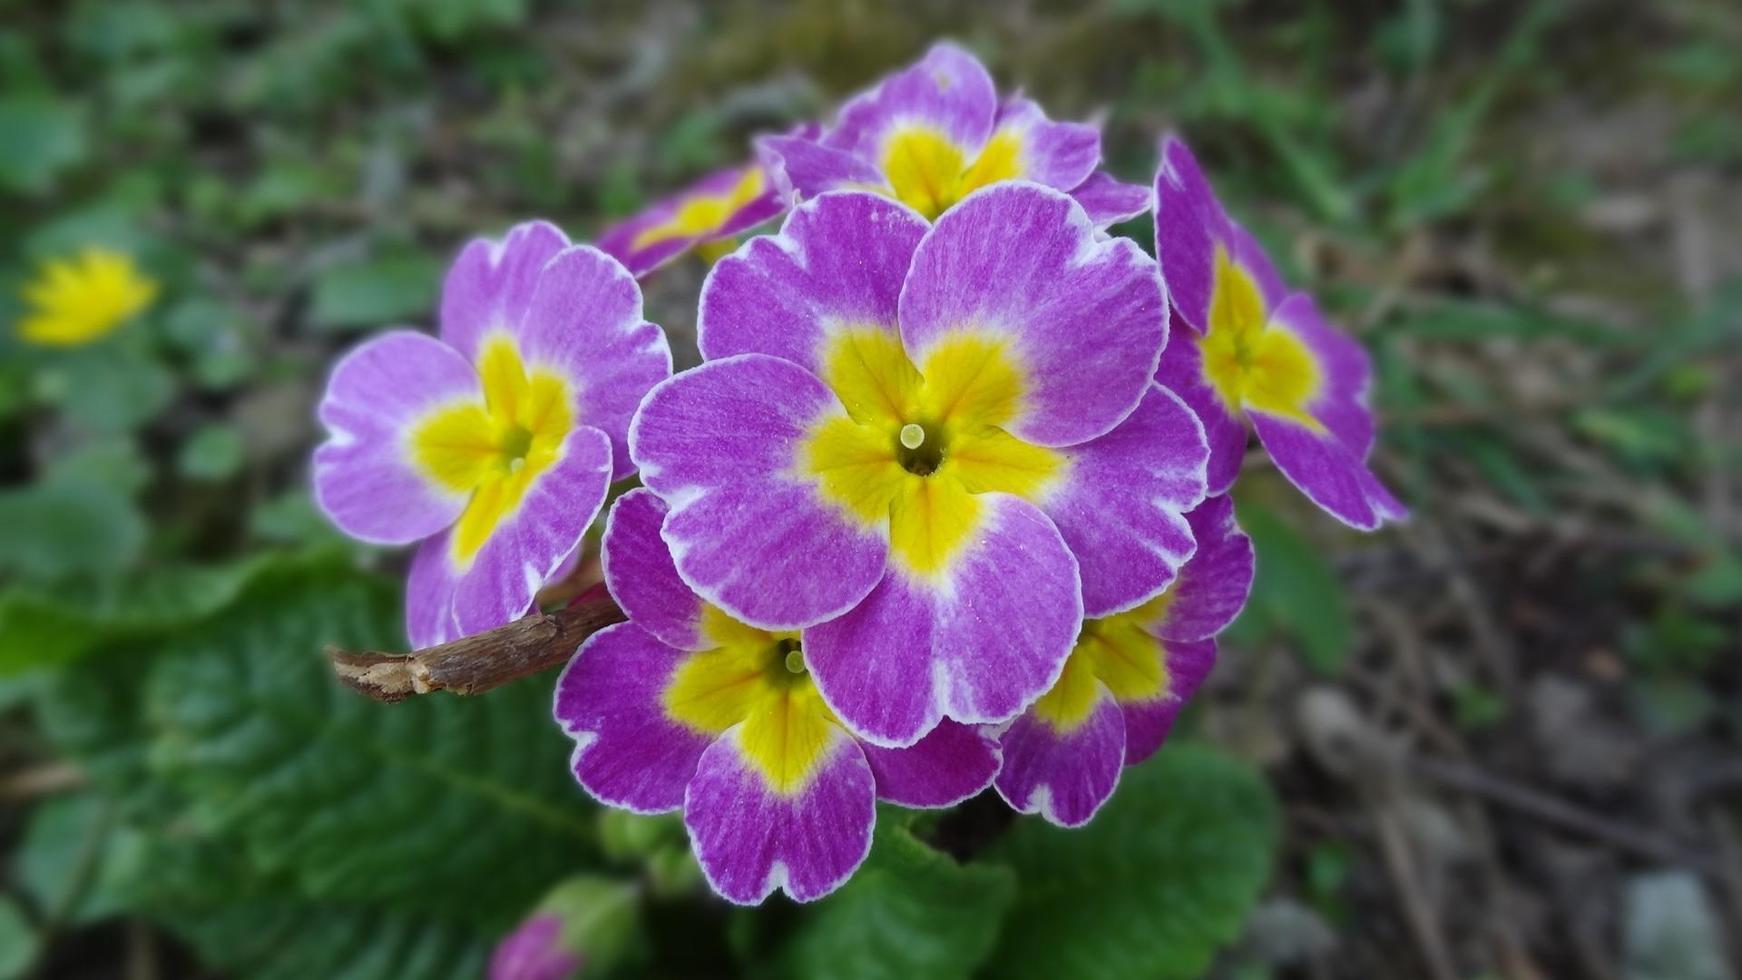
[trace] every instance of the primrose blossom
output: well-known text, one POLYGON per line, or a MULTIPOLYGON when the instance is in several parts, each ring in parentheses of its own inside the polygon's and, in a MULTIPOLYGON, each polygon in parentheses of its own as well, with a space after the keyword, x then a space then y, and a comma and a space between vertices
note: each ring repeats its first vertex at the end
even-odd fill
POLYGON ((448 270, 442 293, 440 339, 409 329, 392 330, 355 347, 335 366, 317 414, 330 435, 313 456, 315 500, 329 519, 353 537, 383 545, 419 542, 407 583, 407 627, 413 645, 428 646, 503 625, 527 613, 538 590, 565 566, 604 501, 609 483, 632 472, 625 442, 631 416, 643 393, 672 372, 669 349, 660 328, 643 320, 641 294, 633 277, 615 260, 589 245, 573 245, 549 223, 519 224, 500 241, 474 240, 448 270))

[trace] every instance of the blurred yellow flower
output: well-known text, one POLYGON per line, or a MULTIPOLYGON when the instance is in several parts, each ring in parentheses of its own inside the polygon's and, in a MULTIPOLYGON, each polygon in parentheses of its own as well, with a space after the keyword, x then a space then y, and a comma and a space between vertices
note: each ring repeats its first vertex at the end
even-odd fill
POLYGON ((86 344, 107 335, 150 304, 158 292, 158 282, 140 272, 130 255, 100 248, 87 248, 74 258, 48 261, 22 292, 31 309, 18 326, 19 335, 25 341, 42 345, 71 346, 86 344))

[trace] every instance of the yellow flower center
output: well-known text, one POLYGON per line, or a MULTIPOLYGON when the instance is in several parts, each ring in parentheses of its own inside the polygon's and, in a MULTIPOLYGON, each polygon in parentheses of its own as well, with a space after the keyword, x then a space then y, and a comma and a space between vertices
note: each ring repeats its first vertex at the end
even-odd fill
POLYGON ((835 717, 821 698, 807 672, 798 633, 763 631, 736 621, 713 606, 704 607, 701 630, 712 648, 689 656, 672 676, 660 700, 668 718, 702 735, 717 736, 736 725, 743 724, 740 742, 744 753, 775 791, 788 795, 804 787, 832 741, 835 717))
POLYGON ((158 291, 158 283, 140 273, 129 255, 98 248, 89 248, 74 258, 50 261, 24 288, 24 297, 32 310, 19 324, 19 336, 29 343, 58 346, 74 346, 88 343, 109 334, 151 303, 158 291))
POLYGON ((1005 339, 965 329, 934 343, 921 368, 912 365, 895 334, 869 326, 838 330, 826 351, 823 376, 845 407, 845 413, 828 416, 815 427, 801 450, 797 470, 851 518, 869 527, 888 526, 893 556, 910 572, 926 576, 941 571, 966 543, 981 518, 978 494, 997 490, 1037 500, 1062 476, 1065 460, 1057 452, 1022 441, 1001 428, 1016 414, 1024 388, 1022 369, 1005 339))
POLYGON ((1316 398, 1321 386, 1321 371, 1314 356, 1294 333, 1270 321, 1262 294, 1253 277, 1218 245, 1215 256, 1213 293, 1206 334, 1201 342, 1203 375, 1230 413, 1248 409, 1288 418, 1316 430, 1322 427, 1307 411, 1307 406, 1316 398))
POLYGON ((470 562, 500 524, 513 514, 536 479, 559 460, 564 441, 575 427, 572 386, 558 374, 536 367, 529 372, 511 338, 495 332, 480 345, 477 363, 484 397, 483 403, 467 402, 436 409, 410 430, 409 451, 417 466, 439 486, 472 495, 453 530, 450 556, 461 566, 470 562))
POLYGON ((1091 715, 1099 695, 1099 687, 1104 685, 1116 700, 1124 703, 1157 701, 1168 693, 1170 681, 1163 642, 1146 630, 1164 618, 1171 594, 1166 593, 1134 609, 1107 618, 1086 620, 1059 681, 1033 705, 1036 715, 1059 732, 1069 732, 1081 726, 1091 715))
POLYGON ((997 130, 970 165, 963 150, 942 132, 930 126, 913 125, 896 129, 885 139, 881 165, 894 197, 932 220, 973 191, 989 184, 1018 177, 1022 172, 1019 136, 1008 130, 997 130))
POLYGON ((692 194, 664 221, 644 229, 630 243, 631 250, 638 251, 669 240, 707 236, 718 232, 733 215, 765 192, 765 181, 760 167, 747 168, 736 184, 724 192, 692 194))

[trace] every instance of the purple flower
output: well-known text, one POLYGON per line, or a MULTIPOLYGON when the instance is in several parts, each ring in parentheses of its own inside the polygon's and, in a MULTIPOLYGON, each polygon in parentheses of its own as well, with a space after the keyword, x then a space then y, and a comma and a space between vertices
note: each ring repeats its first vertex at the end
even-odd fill
POLYGON ((988 71, 972 54, 954 44, 939 43, 917 63, 885 79, 844 105, 834 127, 819 140, 768 137, 758 143, 770 171, 802 201, 834 189, 873 190, 901 201, 932 220, 981 187, 1009 180, 1028 180, 1074 194, 1098 227, 1132 218, 1150 209, 1149 189, 1120 183, 1096 171, 1101 155, 1099 130, 1090 124, 1051 121, 1037 104, 1019 95, 1000 98, 988 71))
POLYGON ((951 806, 987 787, 1000 765, 996 743, 987 733, 945 722, 908 749, 883 748, 855 739, 822 699, 807 668, 810 655, 797 633, 760 630, 703 601, 685 585, 659 532, 668 508, 653 492, 637 488, 616 501, 607 523, 602 554, 606 582, 630 620, 588 637, 557 683, 554 714, 577 744, 571 763, 581 785, 606 804, 644 813, 681 809, 698 862, 715 891, 736 904, 757 904, 778 888, 797 901, 812 901, 839 887, 869 852, 877 799, 918 807, 951 806))
POLYGON ((702 291, 698 340, 708 362, 653 389, 637 414, 629 442, 644 482, 671 506, 661 530, 685 583, 734 618, 770 630, 801 630, 807 666, 826 705, 858 737, 888 747, 913 744, 945 717, 968 724, 1008 721, 1054 683, 1085 615, 1110 615, 1158 595, 1194 548, 1183 514, 1203 499, 1207 450, 1200 424, 1180 400, 1150 380, 1167 336, 1167 298, 1155 264, 1131 241, 1102 237, 1071 197, 1033 183, 1015 180, 980 190, 932 223, 899 203, 869 193, 831 192, 798 207, 778 235, 757 238, 715 267, 702 291))
POLYGON ((1086 622, 1058 683, 1000 734, 1005 761, 994 786, 1013 808, 1070 828, 1087 823, 1115 790, 1122 767, 1144 761, 1160 747, 1184 703, 1209 674, 1217 654, 1214 636, 1236 618, 1250 591, 1255 559, 1249 539, 1238 529, 1229 497, 1209 498, 1188 516, 1199 547, 1167 592, 1129 611, 1086 622))
POLYGON ((563 922, 555 914, 540 914, 529 919, 502 940, 493 951, 489 965, 488 980, 569 980, 578 974, 583 964, 581 954, 565 949, 561 943, 563 922))
POLYGON ((669 350, 660 328, 643 320, 640 290, 622 265, 590 246, 574 246, 552 225, 536 222, 516 226, 502 241, 474 240, 458 256, 443 285, 440 340, 412 330, 392 330, 355 348, 336 365, 318 411, 330 437, 314 454, 314 496, 327 517, 353 537, 382 544, 422 542, 411 565, 406 622, 413 645, 427 646, 502 625, 526 613, 539 590, 568 559, 603 502, 609 482, 632 472, 625 443, 629 421, 643 393, 672 372, 669 350))
POLYGON ((490 959, 488 980, 576 980, 584 975, 611 975, 632 952, 640 922, 641 892, 635 883, 582 873, 566 879, 551 890, 525 920, 499 942, 490 959))
MULTIPOLYGON (((623 263, 638 280, 695 247, 727 243, 727 252, 735 235, 782 214, 790 207, 791 195, 784 192, 760 162, 714 171, 682 191, 661 200, 636 215, 604 231, 598 247, 623 263)), ((804 124, 782 138, 804 142, 816 139, 820 127, 804 124)))
POLYGON ((1183 397, 1204 423, 1211 448, 1210 493, 1224 493, 1235 479, 1246 445, 1248 420, 1281 472, 1317 505, 1350 526, 1371 531, 1387 519, 1403 519, 1407 511, 1371 472, 1365 462, 1374 443, 1375 423, 1368 402, 1371 370, 1366 351, 1323 319, 1309 295, 1289 292, 1255 239, 1227 216, 1185 144, 1171 136, 1164 142, 1156 186, 1156 250, 1170 287, 1174 309, 1191 329, 1178 331, 1163 358, 1157 379, 1183 397))

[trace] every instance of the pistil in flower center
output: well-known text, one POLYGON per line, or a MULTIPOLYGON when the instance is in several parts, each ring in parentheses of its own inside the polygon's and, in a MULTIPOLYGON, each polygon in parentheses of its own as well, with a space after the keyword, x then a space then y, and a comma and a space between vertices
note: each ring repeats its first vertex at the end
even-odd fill
POLYGON ((921 423, 910 422, 903 425, 897 435, 896 455, 899 462, 908 472, 921 476, 929 476, 941 465, 944 455, 944 447, 940 432, 934 427, 929 427, 921 423))

